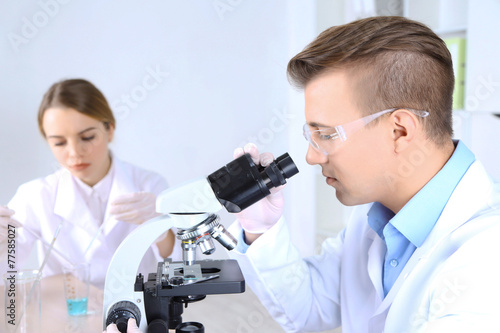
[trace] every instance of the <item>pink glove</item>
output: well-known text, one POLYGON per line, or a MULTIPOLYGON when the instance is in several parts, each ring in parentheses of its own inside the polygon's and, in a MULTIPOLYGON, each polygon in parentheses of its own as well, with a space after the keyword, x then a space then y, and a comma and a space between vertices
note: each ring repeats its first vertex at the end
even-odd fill
MULTIPOLYGON (((258 202, 240 212, 235 214, 243 229, 247 232, 254 234, 259 234, 263 233, 272 227, 280 218, 283 212, 284 203, 284 199, 282 191, 280 191, 283 186, 281 186, 270 190, 271 194, 258 202)), ((238 148, 233 152, 233 157, 237 158, 241 156, 245 153, 249 153, 256 165, 268 166, 274 159, 273 155, 270 153, 263 153, 259 155, 258 149, 255 144, 249 143, 243 148, 238 148)))
POLYGON ((111 204, 110 213, 112 215, 118 220, 134 224, 141 224, 150 219, 160 215, 156 211, 156 198, 155 194, 146 192, 136 192, 134 193, 129 193, 118 196, 111 204))
POLYGON ((2 243, 6 241, 8 237, 8 233, 9 225, 10 225, 17 228, 18 227, 22 227, 22 224, 16 220, 11 217, 15 212, 7 207, 5 206, 0 206, 0 243, 2 243))
MULTIPOLYGON (((137 326, 135 319, 131 318, 130 318, 127 323, 127 333, 142 333, 138 327, 137 326)), ((111 324, 107 326, 106 331, 103 331, 103 333, 120 333, 116 325, 117 324, 111 324)))

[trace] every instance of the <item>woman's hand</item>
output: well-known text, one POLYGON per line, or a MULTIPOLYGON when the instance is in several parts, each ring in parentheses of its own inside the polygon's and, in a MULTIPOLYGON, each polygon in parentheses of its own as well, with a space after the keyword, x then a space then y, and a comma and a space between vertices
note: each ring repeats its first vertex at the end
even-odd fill
MULTIPOLYGON (((5 206, 0 206, 0 244, 2 244, 7 241, 8 235, 8 229, 11 228, 15 228, 22 227, 22 224, 16 220, 11 217, 13 216, 15 212, 7 207, 5 206)), ((2 249, 6 247, 2 245, 2 249)))
POLYGON ((115 198, 113 202, 111 202, 110 214, 117 220, 135 224, 141 224, 148 220, 160 215, 156 211, 156 195, 148 192, 137 192, 131 193, 123 194, 115 198))

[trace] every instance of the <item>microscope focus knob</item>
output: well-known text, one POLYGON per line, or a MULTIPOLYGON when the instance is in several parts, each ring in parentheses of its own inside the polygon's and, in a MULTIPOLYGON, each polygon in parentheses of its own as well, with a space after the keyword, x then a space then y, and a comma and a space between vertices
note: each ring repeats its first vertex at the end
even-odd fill
POLYGON ((134 318, 139 327, 141 316, 140 309, 133 302, 127 301, 121 301, 114 304, 113 305, 108 312, 106 322, 106 326, 115 323, 118 329, 121 333, 127 333, 127 323, 129 318, 134 318))
POLYGON ((168 324, 164 321, 160 319, 154 319, 148 326, 148 328, 147 333, 168 333, 169 331, 168 324))

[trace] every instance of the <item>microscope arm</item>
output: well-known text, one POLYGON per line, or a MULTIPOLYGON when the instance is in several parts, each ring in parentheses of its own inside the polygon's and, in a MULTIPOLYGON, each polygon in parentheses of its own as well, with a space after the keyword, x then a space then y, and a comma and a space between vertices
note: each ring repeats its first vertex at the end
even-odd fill
MULTIPOLYGON (((163 215, 148 221, 130 233, 120 245, 112 258, 106 275, 103 306, 103 326, 106 326, 107 319, 122 326, 121 332, 126 328, 125 317, 133 311, 142 332, 146 332, 148 324, 146 319, 143 292, 135 292, 134 287, 139 265, 145 253, 158 237, 173 227, 183 230, 177 236, 187 245, 184 249, 183 257, 194 249, 191 244, 204 246, 204 253, 210 254, 214 249, 209 238, 213 237, 228 249, 235 247, 236 240, 218 222, 212 218, 212 214, 225 207, 228 212, 239 212, 249 206, 270 194, 270 189, 285 184, 287 179, 299 172, 289 155, 285 153, 266 167, 256 166, 248 153, 243 155, 206 177, 202 177, 175 188, 167 189, 158 196, 155 210, 163 215)), ((187 260, 183 258, 185 265, 187 260)))
POLYGON ((216 212, 223 207, 214 195, 206 178, 199 178, 176 188, 167 189, 158 196, 156 206, 157 211, 165 215, 149 220, 137 228, 125 238, 116 251, 112 258, 106 275, 104 292, 103 311, 103 322, 105 327, 108 315, 112 306, 121 301, 127 301, 133 303, 140 310, 141 318, 138 324, 140 329, 145 333, 147 326, 144 304, 143 293, 133 291, 139 266, 145 254, 158 237, 173 227, 181 229, 190 229, 208 218, 210 214, 204 212, 216 212))
POLYGON ((168 215, 163 215, 150 220, 141 225, 128 235, 120 245, 112 258, 106 274, 103 305, 103 319, 104 327, 110 308, 116 303, 122 301, 128 301, 133 303, 140 309, 141 317, 139 328, 146 333, 147 323, 145 315, 143 292, 134 292, 134 286, 138 269, 141 262, 145 254, 158 237, 173 227, 188 229, 207 219, 210 214, 202 213, 198 214, 176 216, 172 217, 168 215))
POLYGON ((166 215, 163 215, 146 222, 129 234, 120 245, 113 256, 107 271, 104 290, 103 311, 103 323, 105 324, 111 306, 120 301, 129 301, 135 304, 139 308, 141 315, 141 320, 138 324, 141 331, 146 332, 147 324, 145 316, 144 303, 142 292, 134 292, 134 286, 138 269, 141 261, 147 251, 158 237, 161 234, 167 231, 173 227, 173 219, 166 215))

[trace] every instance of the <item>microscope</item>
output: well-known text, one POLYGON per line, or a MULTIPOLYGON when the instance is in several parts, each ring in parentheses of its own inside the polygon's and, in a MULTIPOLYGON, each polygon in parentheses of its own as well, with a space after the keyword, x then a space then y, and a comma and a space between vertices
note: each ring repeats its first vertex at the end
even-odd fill
POLYGON ((178 187, 164 191, 157 197, 156 208, 162 215, 146 222, 129 234, 119 247, 112 258, 106 275, 103 305, 103 329, 112 323, 116 323, 120 332, 126 333, 128 319, 134 317, 142 333, 167 333, 171 328, 179 332, 204 332, 203 324, 196 322, 182 322, 183 309, 190 303, 202 300, 207 295, 245 292, 245 281, 236 260, 196 260, 197 247, 204 254, 212 254, 215 250, 214 239, 230 251, 237 245, 236 239, 225 229, 216 213, 224 207, 229 213, 237 213, 269 195, 271 189, 285 184, 287 179, 298 173, 298 169, 289 155, 285 153, 266 167, 256 166, 248 153, 234 160, 205 178, 196 179, 178 187), (183 262, 173 262, 169 259, 158 263, 157 270, 146 277, 137 271, 144 254, 157 238, 171 228, 177 228, 177 237, 181 242, 183 257, 183 262))

